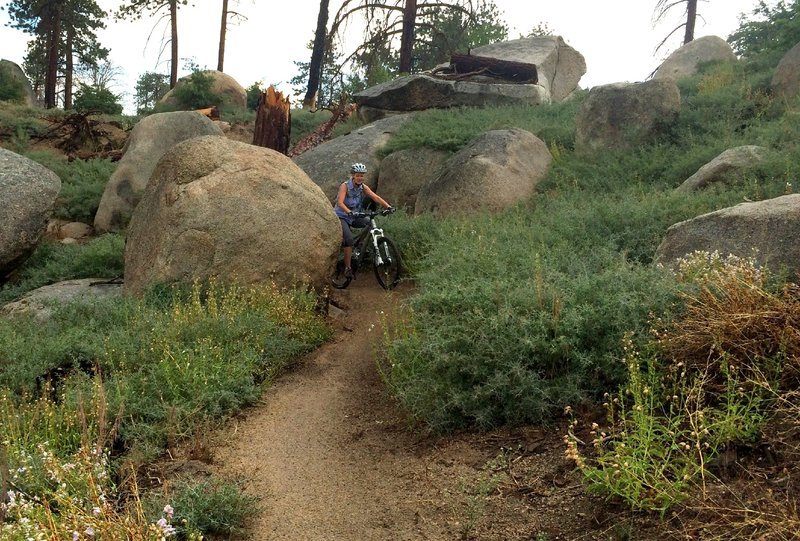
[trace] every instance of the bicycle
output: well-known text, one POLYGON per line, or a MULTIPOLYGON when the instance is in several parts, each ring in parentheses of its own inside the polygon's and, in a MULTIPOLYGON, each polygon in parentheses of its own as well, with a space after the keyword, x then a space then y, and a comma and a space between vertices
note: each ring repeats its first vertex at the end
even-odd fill
POLYGON ((369 225, 362 230, 355 239, 351 259, 351 265, 352 277, 345 274, 344 254, 341 250, 339 255, 331 281, 331 285, 337 289, 346 289, 355 277, 359 267, 371 260, 376 278, 380 285, 386 290, 390 290, 399 282, 401 273, 401 259, 399 251, 393 241, 384 235, 383 230, 376 225, 375 217, 379 215, 386 216, 394 212, 394 207, 378 211, 354 212, 352 216, 369 218, 369 225))

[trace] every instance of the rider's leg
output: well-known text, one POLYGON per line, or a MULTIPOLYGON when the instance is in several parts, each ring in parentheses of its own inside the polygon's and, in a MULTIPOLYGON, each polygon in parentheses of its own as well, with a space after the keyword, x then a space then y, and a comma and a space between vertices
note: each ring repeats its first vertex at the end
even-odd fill
POLYGON ((351 269, 351 262, 353 247, 351 246, 345 246, 343 249, 345 267, 349 269, 350 267, 351 269))
POLYGON ((342 244, 343 248, 344 260, 346 269, 351 269, 351 264, 352 254, 354 241, 352 232, 349 225, 344 219, 340 218, 343 238, 342 244))

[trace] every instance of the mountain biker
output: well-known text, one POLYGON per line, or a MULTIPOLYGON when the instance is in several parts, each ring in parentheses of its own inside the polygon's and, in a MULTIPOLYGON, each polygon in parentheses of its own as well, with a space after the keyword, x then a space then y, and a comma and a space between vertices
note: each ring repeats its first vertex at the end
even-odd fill
POLYGON ((337 196, 335 211, 341 222, 343 237, 342 243, 344 254, 345 274, 348 278, 352 278, 351 260, 354 241, 351 227, 365 227, 369 225, 369 218, 352 216, 354 212, 361 212, 365 197, 369 198, 376 203, 387 209, 391 210, 392 206, 379 196, 368 186, 363 183, 367 169, 363 163, 354 163, 350 169, 351 177, 340 185, 337 196))

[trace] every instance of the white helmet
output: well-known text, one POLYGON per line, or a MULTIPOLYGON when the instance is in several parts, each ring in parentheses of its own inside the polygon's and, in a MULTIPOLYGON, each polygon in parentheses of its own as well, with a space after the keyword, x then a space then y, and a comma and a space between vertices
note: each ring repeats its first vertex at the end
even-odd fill
POLYGON ((351 167, 351 173, 366 173, 367 171, 366 165, 362 163, 354 163, 351 167))

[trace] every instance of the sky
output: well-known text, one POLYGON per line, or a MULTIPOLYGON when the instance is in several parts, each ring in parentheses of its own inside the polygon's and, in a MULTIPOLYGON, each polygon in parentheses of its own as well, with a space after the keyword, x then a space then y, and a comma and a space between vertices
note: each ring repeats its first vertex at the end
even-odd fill
MULTIPOLYGON (((584 88, 617 82, 644 81, 668 54, 680 46, 684 33, 679 30, 657 54, 654 48, 682 21, 683 7, 673 8, 662 21, 654 25, 653 16, 657 0, 559 0, 535 2, 531 0, 494 0, 509 29, 509 40, 528 33, 539 24, 544 24, 585 57, 588 70, 579 83, 584 88)), ((291 94, 290 79, 298 73, 294 61, 309 61, 308 42, 313 39, 320 0, 269 1, 265 0, 230 0, 229 9, 241 12, 247 19, 228 26, 224 71, 245 87, 257 82, 267 85, 274 84, 286 94, 291 94)), ((169 50, 162 51, 169 22, 152 17, 132 22, 109 21, 106 28, 97 33, 100 43, 111 50, 109 60, 123 71, 112 90, 123 98, 126 113, 134 114, 133 95, 136 79, 145 71, 169 72, 169 50)), ((191 5, 181 7, 178 13, 179 57, 179 77, 191 73, 185 66, 191 62, 203 68, 216 69, 218 48, 221 0, 190 0, 191 5)), ((725 38, 738 27, 740 14, 751 15, 758 0, 700 0, 695 37, 714 35, 725 38)), ((8 26, 7 11, 0 11, 0 57, 22 65, 29 36, 8 26)), ((99 0, 98 4, 107 11, 113 11, 121 0, 99 0)), ((359 42, 360 30, 354 25, 347 30, 355 45, 359 42)), ((343 0, 330 0, 331 19, 343 0)))

